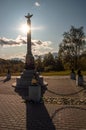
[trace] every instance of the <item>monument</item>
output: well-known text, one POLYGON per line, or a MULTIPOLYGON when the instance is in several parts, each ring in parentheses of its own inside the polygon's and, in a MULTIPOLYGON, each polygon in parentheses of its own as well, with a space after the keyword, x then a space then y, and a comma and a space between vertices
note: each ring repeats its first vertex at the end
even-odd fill
POLYGON ((28 13, 28 15, 24 17, 27 18, 27 25, 29 29, 28 28, 27 37, 27 51, 25 61, 25 66, 23 72, 22 72, 20 77, 18 78, 16 78, 16 85, 14 85, 18 88, 29 88, 29 87, 31 84, 32 80, 35 74, 35 76, 39 85, 43 86, 44 85, 43 78, 43 77, 38 74, 35 70, 35 65, 34 58, 32 54, 31 41, 31 22, 30 18, 34 15, 32 15, 28 13))
POLYGON ((16 87, 21 88, 27 88, 31 83, 33 76, 35 72, 35 67, 34 58, 32 54, 31 41, 31 22, 30 18, 34 15, 32 15, 28 13, 28 15, 24 17, 27 18, 27 24, 28 28, 27 35, 27 50, 25 62, 25 67, 23 72, 22 72, 20 77, 16 79, 16 87))
POLYGON ((30 70, 35 68, 34 62, 34 58, 32 54, 32 53, 31 49, 32 51, 31 46, 31 22, 30 18, 34 15, 30 15, 29 12, 27 16, 25 16, 27 19, 27 25, 29 30, 27 32, 27 51, 25 65, 25 69, 30 70))

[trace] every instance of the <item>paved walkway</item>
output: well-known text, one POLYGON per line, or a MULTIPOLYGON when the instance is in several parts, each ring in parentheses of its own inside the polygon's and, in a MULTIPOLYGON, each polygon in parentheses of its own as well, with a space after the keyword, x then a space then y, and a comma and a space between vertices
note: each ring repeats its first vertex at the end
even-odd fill
POLYGON ((32 104, 27 101, 24 100, 25 96, 29 95, 28 94, 28 90, 18 90, 11 86, 16 81, 15 77, 12 77, 12 79, 3 83, 4 79, 3 77, 0 77, 0 130, 86 130, 86 90, 81 87, 76 87, 75 82, 67 77, 63 76, 65 77, 45 77, 45 79, 48 83, 47 90, 46 88, 43 95, 44 103, 36 104, 32 104), (69 99, 74 101, 74 100, 78 99, 76 103, 74 102, 76 104, 71 104, 70 101, 68 102, 69 99), (84 99, 84 104, 83 102, 84 99), (79 101, 80 99, 80 103, 79 101))

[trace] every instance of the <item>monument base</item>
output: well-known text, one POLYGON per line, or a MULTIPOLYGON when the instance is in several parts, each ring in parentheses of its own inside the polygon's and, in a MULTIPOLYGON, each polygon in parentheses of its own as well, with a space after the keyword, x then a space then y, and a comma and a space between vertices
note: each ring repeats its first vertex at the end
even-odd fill
POLYGON ((39 85, 32 85, 30 86, 29 87, 29 101, 39 102, 41 99, 41 86, 39 85))
POLYGON ((25 69, 21 75, 19 79, 18 77, 16 80, 16 87, 19 88, 28 88, 31 84, 32 79, 34 74, 34 70, 29 70, 25 69))

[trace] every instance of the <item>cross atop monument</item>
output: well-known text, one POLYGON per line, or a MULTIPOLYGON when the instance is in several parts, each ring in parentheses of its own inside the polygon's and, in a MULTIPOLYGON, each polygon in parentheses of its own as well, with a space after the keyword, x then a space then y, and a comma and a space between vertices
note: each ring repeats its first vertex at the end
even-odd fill
POLYGON ((31 43, 31 20, 30 19, 33 15, 29 13, 27 14, 29 15, 25 16, 27 19, 27 25, 29 28, 28 32, 27 33, 27 52, 26 56, 25 69, 34 69, 34 58, 32 54, 31 43))
POLYGON ((32 16, 29 12, 27 16, 24 16, 29 19, 34 15, 32 13, 32 16))

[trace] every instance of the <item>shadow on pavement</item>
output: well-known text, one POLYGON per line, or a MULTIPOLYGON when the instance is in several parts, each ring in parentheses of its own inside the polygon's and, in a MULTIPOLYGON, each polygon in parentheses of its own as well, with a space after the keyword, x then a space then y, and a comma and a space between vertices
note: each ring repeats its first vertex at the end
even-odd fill
MULTIPOLYGON (((49 114, 43 102, 41 103, 37 103, 33 102, 35 103, 30 102, 27 100, 25 101, 26 105, 26 124, 27 130, 55 130, 55 127, 49 114)), ((28 89, 19 89, 15 88, 15 91, 21 96, 22 96, 23 99, 28 96, 28 89)), ((46 87, 42 87, 42 97, 44 93, 46 91, 46 87)))
POLYGON ((45 104, 30 104, 28 103, 26 104, 27 108, 26 106, 27 112, 27 130, 55 130, 55 128, 51 118, 50 117, 48 112, 45 106, 43 105, 45 104))
POLYGON ((10 80, 12 78, 5 78, 3 81, 4 83, 10 80))
POLYGON ((15 92, 16 92, 25 100, 28 95, 28 88, 16 88, 15 86, 15 92))

